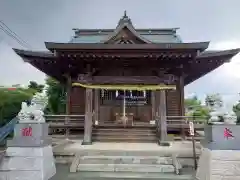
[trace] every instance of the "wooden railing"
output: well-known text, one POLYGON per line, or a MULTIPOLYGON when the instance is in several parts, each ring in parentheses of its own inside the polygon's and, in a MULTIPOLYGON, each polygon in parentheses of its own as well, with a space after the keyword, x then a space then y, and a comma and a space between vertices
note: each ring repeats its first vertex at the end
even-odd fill
POLYGON ((83 122, 84 124, 85 115, 45 115, 46 121, 46 122, 53 123, 64 123, 64 125, 71 124, 75 124, 81 122, 83 122))
POLYGON ((56 133, 64 135, 68 137, 71 129, 79 129, 83 130, 84 129, 84 125, 85 115, 45 115, 46 122, 50 124, 49 125, 50 129, 49 134, 54 134, 56 133))
POLYGON ((195 129, 202 129, 207 122, 207 117, 201 117, 185 116, 167 116, 167 128, 180 128, 185 129, 189 127, 189 122, 193 122, 194 124, 195 129))
MULTIPOLYGON (((181 132, 181 136, 176 137, 172 137, 174 141, 175 140, 189 140, 190 137, 186 136, 186 132, 189 131, 189 122, 193 122, 194 124, 194 128, 196 131, 199 130, 203 130, 205 125, 207 122, 207 117, 202 117, 184 116, 167 116, 167 130, 168 132, 175 131, 179 131, 181 132)), ((161 125, 157 123, 160 117, 156 117, 156 125, 157 130, 161 130, 159 126, 161 125)), ((198 140, 200 140, 204 138, 205 137, 194 137, 198 140)))
MULTIPOLYGON (((84 128, 84 123, 85 115, 45 115, 46 120, 49 124, 50 128, 50 134, 53 133, 58 133, 63 135, 68 136, 71 129, 72 130, 76 129, 83 130, 84 128)), ((167 116, 167 131, 180 131, 184 132, 188 131, 189 127, 189 122, 192 121, 196 130, 203 130, 204 126, 207 122, 207 118, 194 117, 190 116, 167 116)), ((156 117, 156 121, 160 118, 161 117, 156 117)), ((158 127, 157 121, 156 124, 156 128, 158 128, 157 125, 158 127)))

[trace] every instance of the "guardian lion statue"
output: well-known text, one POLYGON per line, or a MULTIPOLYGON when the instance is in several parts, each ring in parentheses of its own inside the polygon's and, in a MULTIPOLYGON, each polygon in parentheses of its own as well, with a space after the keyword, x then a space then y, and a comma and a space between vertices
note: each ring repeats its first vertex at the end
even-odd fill
POLYGON ((18 113, 19 123, 45 123, 44 112, 43 112, 47 104, 48 100, 46 95, 44 94, 46 93, 36 93, 33 97, 30 103, 22 102, 22 104, 20 112, 18 113))

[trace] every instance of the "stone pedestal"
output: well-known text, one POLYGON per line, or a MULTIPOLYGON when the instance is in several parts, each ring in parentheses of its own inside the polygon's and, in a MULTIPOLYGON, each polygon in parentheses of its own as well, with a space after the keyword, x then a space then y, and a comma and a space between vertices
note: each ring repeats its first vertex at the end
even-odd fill
POLYGON ((35 123, 30 124, 28 123, 22 123, 16 125, 14 132, 14 138, 6 143, 8 147, 5 153, 5 155, 0 165, 0 180, 48 180, 56 173, 56 169, 53 154, 51 143, 48 137, 48 125, 45 123, 39 123, 41 124, 35 123))
POLYGON ((203 142, 203 146, 202 153, 200 157, 196 177, 200 180, 240 180, 240 136, 239 134, 240 130, 240 126, 234 125, 210 125, 205 128, 205 139, 203 142))
POLYGON ((206 148, 213 150, 240 150, 240 126, 238 125, 228 125, 221 124, 217 125, 207 125, 204 129, 205 138, 202 142, 202 145, 206 148))

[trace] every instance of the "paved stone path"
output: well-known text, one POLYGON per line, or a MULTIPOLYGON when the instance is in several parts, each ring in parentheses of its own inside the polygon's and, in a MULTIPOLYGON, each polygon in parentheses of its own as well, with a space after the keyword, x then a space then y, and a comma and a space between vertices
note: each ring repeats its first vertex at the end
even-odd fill
MULTIPOLYGON (((192 150, 192 143, 188 141, 174 142, 172 142, 170 146, 166 147, 160 146, 155 143, 103 143, 97 142, 90 145, 81 145, 81 141, 75 140, 69 140, 68 143, 64 143, 54 148, 54 152, 55 152, 76 153, 82 150, 108 150, 129 151, 146 151, 159 152, 163 154, 173 154, 185 156, 192 156, 193 151, 192 150)), ((199 142, 198 144, 197 142, 196 149, 197 154, 199 154, 201 150, 201 146, 199 142)))
MULTIPOLYGON (((70 174, 68 165, 64 165, 60 164, 56 166, 57 170, 57 174, 49 180, 80 180, 84 179, 93 180, 115 180, 113 179, 120 180, 126 180, 126 178, 121 178, 124 174, 120 173, 118 177, 114 178, 108 177, 108 179, 106 174, 105 177, 99 178, 85 178, 90 175, 94 175, 93 172, 87 173, 79 172, 81 173, 71 173, 70 174)), ((145 177, 140 178, 142 180, 147 180, 151 179, 156 180, 158 179, 163 180, 195 180, 195 178, 191 178, 191 173, 186 173, 189 175, 183 176, 179 176, 179 177, 171 175, 167 175, 167 177, 166 178, 162 177, 164 175, 161 175, 161 177, 143 178, 145 177)), ((136 176, 140 174, 136 174, 131 176, 133 176, 133 177, 128 179, 135 180, 139 180, 139 177, 138 178, 134 178, 134 176, 136 176)), ((98 177, 99 174, 95 176, 96 177, 98 177)), ((115 173, 114 175, 116 175, 115 173)))

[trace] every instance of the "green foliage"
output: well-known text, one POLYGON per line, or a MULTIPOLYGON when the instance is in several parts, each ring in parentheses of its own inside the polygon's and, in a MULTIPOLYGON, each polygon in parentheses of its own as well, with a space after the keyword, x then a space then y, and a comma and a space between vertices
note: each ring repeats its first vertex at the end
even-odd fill
POLYGON ((240 124, 240 102, 239 102, 235 105, 234 105, 232 109, 235 114, 236 114, 237 118, 237 124, 240 124))
POLYGON ((21 88, 19 84, 11 86, 16 88, 1 88, 0 91, 0 127, 7 123, 8 122, 18 114, 18 113, 21 109, 21 105, 23 101, 27 101, 31 100, 32 96, 37 92, 41 92, 43 90, 44 86, 44 85, 39 84, 34 81, 30 81, 28 87, 29 88, 21 88))
POLYGON ((187 112, 186 116, 192 116, 194 120, 205 120, 209 119, 209 108, 206 108, 208 107, 202 105, 200 100, 195 96, 196 97, 185 99, 185 107, 187 112))
POLYGON ((199 100, 198 99, 195 95, 194 97, 186 99, 185 98, 185 102, 183 103, 185 103, 185 107, 189 109, 191 109, 198 106, 201 106, 201 101, 199 100))
POLYGON ((45 113, 50 114, 65 114, 66 108, 66 90, 65 86, 61 84, 57 81, 54 79, 49 77, 49 78, 46 79, 46 83, 48 87, 47 89, 48 103, 47 107, 45 111, 45 113))
MULTIPOLYGON (((3 88, 0 89, 0 127, 7 123, 8 122, 18 114, 18 113, 21 109, 21 104, 23 101, 27 101, 32 99, 33 95, 38 92, 42 92, 44 85, 38 84, 38 83, 34 81, 30 81, 28 87, 29 88, 21 88, 20 85, 14 85, 15 89, 3 88)), ((65 106, 66 92, 65 87, 58 82, 51 78, 46 78, 46 82, 48 86, 47 94, 49 99, 47 100, 49 101, 46 110, 47 113, 56 114, 60 114, 65 113, 65 106)))
POLYGON ((7 88, 3 88, 1 89, 0 90, 0 100, 1 98, 0 105, 0 126, 2 126, 6 123, 8 122, 17 115, 21 108, 21 103, 24 101, 30 100, 35 92, 35 91, 31 89, 17 88, 13 90, 11 90, 7 88))
POLYGON ((40 84, 38 84, 38 83, 34 81, 30 81, 28 87, 30 89, 32 89, 36 91, 37 92, 42 92, 42 91, 44 87, 44 85, 40 84))

